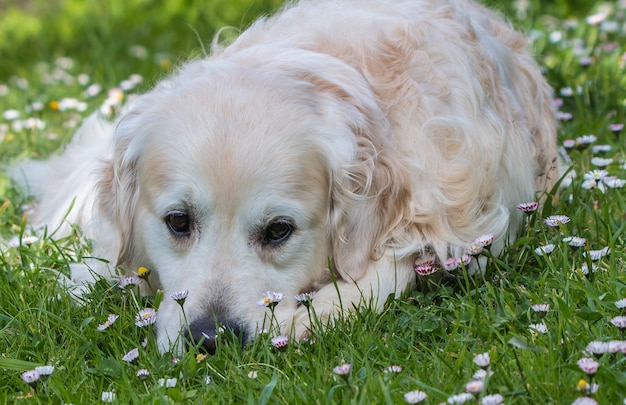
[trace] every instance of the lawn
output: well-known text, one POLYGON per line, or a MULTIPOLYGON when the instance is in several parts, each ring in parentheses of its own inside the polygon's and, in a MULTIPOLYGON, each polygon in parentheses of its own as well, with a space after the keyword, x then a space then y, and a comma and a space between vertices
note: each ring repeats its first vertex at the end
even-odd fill
MULTIPOLYGON (((243 350, 236 345, 220 344, 216 355, 206 357, 193 349, 178 357, 158 352, 151 326, 136 326, 137 312, 170 297, 140 297, 134 287, 123 289, 99 281, 81 306, 57 284, 59 273, 68 273, 68 265, 90 255, 90 242, 80 238, 80 228, 70 237, 56 240, 53 229, 38 235, 27 226, 26 210, 33 201, 0 170, 0 403, 94 403, 107 400, 119 403, 405 403, 426 396, 421 403, 496 403, 500 395, 505 404, 626 404, 626 254, 624 250, 626 164, 622 125, 626 120, 626 0, 604 2, 517 0, 504 4, 495 0, 490 2, 533 40, 530 45, 554 89, 560 122, 559 141, 573 169, 543 208, 526 214, 526 226, 519 240, 498 257, 489 257, 486 276, 472 280, 459 271, 447 281, 424 281, 422 290, 407 293, 401 300, 389 300, 382 314, 373 314, 366 306, 306 343, 291 341, 279 349, 272 344, 273 334, 263 334, 243 350), (39 373, 35 382, 31 370, 41 366, 39 373), (549 221, 564 215, 555 226, 549 221)), ((278 0, 144 1, 0 0, 0 165, 28 157, 47 157, 69 140, 82 119, 97 110, 112 118, 131 95, 145 91, 185 60, 205 55, 216 30, 224 26, 244 27, 257 16, 278 6, 278 0)))

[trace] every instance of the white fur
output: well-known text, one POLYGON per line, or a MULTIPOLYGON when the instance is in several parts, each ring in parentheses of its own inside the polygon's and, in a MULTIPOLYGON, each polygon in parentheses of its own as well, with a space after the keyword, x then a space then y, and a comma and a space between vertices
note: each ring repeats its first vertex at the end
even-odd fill
MULTIPOLYGON (((62 155, 43 162, 28 162, 13 172, 41 199, 34 224, 57 226, 74 199, 74 205, 65 221, 80 225, 96 243, 94 253, 131 272, 141 265, 153 269, 153 283, 169 293, 189 289, 185 310, 190 323, 215 314, 240 325, 253 337, 266 312, 255 304, 267 289, 284 293, 287 298, 275 308, 283 332, 304 335, 309 322, 306 310, 291 297, 309 289, 319 290, 314 305, 318 316, 327 321, 337 313, 340 300, 344 311, 364 303, 380 309, 389 294, 399 294, 414 283, 415 262, 461 255, 469 242, 488 231, 497 235, 493 251, 498 254, 506 240, 515 238, 521 219, 514 206, 536 198, 536 191, 549 190, 555 179, 556 140, 550 89, 526 49, 526 41, 493 13, 470 0, 320 0, 299 2, 270 18, 258 21, 227 47, 216 45, 210 58, 189 63, 153 90, 135 100, 114 126, 91 116, 62 155), (261 243, 260 235, 272 218, 287 218, 297 229, 287 241, 274 248, 261 243), (190 237, 174 238, 164 220, 173 209, 194 216, 190 237), (336 289, 328 272, 329 259, 338 280, 336 289)), ((166 297, 159 310, 157 333, 162 350, 175 346, 182 324, 179 306, 166 297)), ((98 260, 73 269, 73 277, 81 282, 89 279, 87 268, 109 278, 113 270, 98 260)))

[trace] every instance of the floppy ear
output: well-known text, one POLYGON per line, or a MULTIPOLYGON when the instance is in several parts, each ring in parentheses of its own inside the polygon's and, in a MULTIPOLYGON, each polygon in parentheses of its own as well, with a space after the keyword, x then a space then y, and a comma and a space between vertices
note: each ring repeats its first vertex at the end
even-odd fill
POLYGON ((138 199, 138 192, 136 171, 138 154, 130 149, 133 133, 136 133, 136 124, 138 113, 134 111, 130 111, 120 119, 117 125, 114 140, 114 146, 113 157, 103 162, 102 175, 97 185, 99 210, 106 219, 114 224, 118 234, 116 239, 118 255, 116 265, 130 264, 134 255, 134 247, 132 240, 135 205, 138 199))
POLYGON ((408 216, 411 191, 408 174, 388 136, 389 124, 365 78, 355 69, 333 57, 312 52, 300 51, 298 55, 285 55, 275 58, 283 69, 295 74, 301 79, 311 84, 319 97, 321 113, 326 122, 339 129, 324 140, 333 150, 327 153, 331 184, 330 194, 329 223, 332 248, 332 260, 336 271, 345 279, 357 280, 364 274, 369 261, 380 259, 393 236, 393 232, 408 216), (352 145, 349 153, 337 152, 338 145, 352 145), (347 140, 336 140, 340 137, 350 138, 347 140))

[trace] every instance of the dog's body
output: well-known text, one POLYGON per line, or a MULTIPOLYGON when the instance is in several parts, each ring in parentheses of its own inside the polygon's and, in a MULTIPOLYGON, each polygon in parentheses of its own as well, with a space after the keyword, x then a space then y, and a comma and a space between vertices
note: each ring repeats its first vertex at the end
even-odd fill
MULTIPOLYGON (((318 316, 329 320, 341 304, 345 310, 364 303, 380 308, 389 294, 399 294, 415 282, 414 263, 461 256, 470 242, 487 231, 496 234, 492 252, 498 253, 507 239, 516 236, 521 218, 514 207, 553 185, 557 175, 551 172, 556 156, 555 126, 550 88, 525 48, 525 39, 489 11, 469 0, 319 0, 301 2, 266 20, 258 21, 229 46, 216 48, 210 58, 186 64, 174 76, 134 101, 114 126, 91 116, 62 156, 41 163, 29 162, 19 168, 40 200, 35 224, 58 224, 75 197, 74 207, 65 221, 79 224, 96 243, 94 254, 131 271, 142 265, 152 270, 153 282, 169 293, 189 289, 185 310, 194 338, 215 333, 215 320, 252 338, 266 315, 256 304, 267 289, 284 293, 287 298, 275 308, 282 331, 299 337, 307 332, 308 312, 291 297, 301 292, 317 290, 313 305, 318 316), (329 264, 338 279, 333 285, 329 264)), ((179 306, 167 298, 159 310, 157 333, 161 349, 173 348, 183 325, 179 306)), ((94 259, 85 264, 106 278, 114 276, 111 267, 94 259)), ((86 267, 74 267, 73 278, 78 282, 90 280, 86 267)))

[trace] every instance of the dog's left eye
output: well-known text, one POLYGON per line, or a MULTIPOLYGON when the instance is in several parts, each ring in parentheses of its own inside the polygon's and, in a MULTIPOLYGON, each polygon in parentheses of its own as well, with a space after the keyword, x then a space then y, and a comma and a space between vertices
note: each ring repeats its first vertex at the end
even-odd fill
POLYGON ((172 233, 176 236, 188 236, 191 231, 191 222, 189 217, 185 212, 175 211, 168 214, 165 218, 165 222, 172 233))
POLYGON ((268 225, 265 229, 263 239, 264 244, 269 245, 277 245, 283 243, 290 237, 294 230, 292 223, 286 220, 277 220, 268 225))

